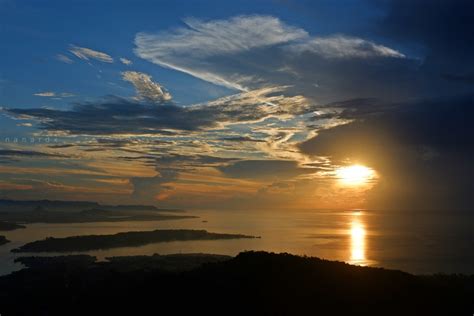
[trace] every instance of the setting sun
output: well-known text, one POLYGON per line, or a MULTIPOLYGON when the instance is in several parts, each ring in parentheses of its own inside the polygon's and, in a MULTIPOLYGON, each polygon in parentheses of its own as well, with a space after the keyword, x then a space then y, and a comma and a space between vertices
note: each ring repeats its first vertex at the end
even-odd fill
POLYGON ((360 165, 351 165, 353 166, 342 167, 336 170, 336 175, 340 182, 347 185, 360 185, 368 182, 373 178, 375 173, 373 169, 360 165))

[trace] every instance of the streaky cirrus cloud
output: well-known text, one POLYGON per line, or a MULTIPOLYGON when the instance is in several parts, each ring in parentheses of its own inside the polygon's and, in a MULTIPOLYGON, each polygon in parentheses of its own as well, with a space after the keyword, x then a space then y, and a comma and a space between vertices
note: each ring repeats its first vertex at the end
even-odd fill
POLYGON ((67 64, 71 64, 75 62, 69 57, 63 54, 58 54, 54 57, 58 60, 62 62, 67 64))
POLYGON ((46 91, 42 92, 34 93, 34 96, 47 97, 55 97, 56 95, 56 93, 51 91, 46 91))
POLYGON ((403 97, 409 89, 405 86, 406 78, 416 73, 416 63, 400 52, 387 46, 352 36, 346 36, 342 34, 321 37, 309 35, 304 29, 289 25, 275 17, 255 15, 251 16, 239 16, 224 20, 201 21, 188 19, 185 27, 157 33, 138 33, 135 38, 135 53, 140 57, 156 64, 183 72, 212 83, 245 91, 271 86, 292 86, 292 94, 300 94, 322 103, 349 98, 360 97, 359 93, 368 96, 375 91, 377 97, 387 94, 387 87, 382 85, 382 81, 400 82, 396 89, 391 88, 392 97, 403 97))
POLYGON ((107 63, 112 63, 114 62, 113 58, 109 55, 103 52, 98 51, 88 48, 71 45, 69 51, 77 57, 83 60, 87 60, 88 61, 91 59, 107 63))
POLYGON ((382 57, 402 58, 406 57, 404 54, 383 45, 376 44, 373 42, 359 38, 340 35, 335 35, 333 36, 312 38, 302 43, 295 44, 289 47, 290 50, 297 53, 306 52, 311 52, 326 58, 359 58, 382 57))
POLYGON ((32 94, 35 96, 46 97, 55 97, 59 98, 66 97, 71 97, 75 96, 73 93, 65 92, 58 93, 53 91, 43 91, 45 92, 40 92, 32 94))
POLYGON ((204 60, 209 57, 240 53, 254 49, 276 45, 303 38, 307 36, 306 31, 286 24, 274 17, 253 15, 251 16, 239 16, 226 20, 214 20, 205 22, 195 19, 188 19, 184 21, 187 27, 182 27, 166 32, 161 32, 156 34, 144 33, 138 33, 134 41, 137 47, 135 51, 138 56, 160 65, 184 72, 205 80, 232 88, 244 90, 237 80, 229 80, 219 75, 206 71, 204 67, 199 69, 192 66, 196 60, 202 60, 205 67, 204 60))
POLYGON ((168 101, 172 99, 171 94, 166 91, 159 83, 153 81, 151 76, 147 74, 139 72, 133 71, 122 72, 122 79, 131 83, 132 83, 136 90, 137 94, 138 95, 134 98, 138 100, 143 100, 155 103, 162 103, 168 101))

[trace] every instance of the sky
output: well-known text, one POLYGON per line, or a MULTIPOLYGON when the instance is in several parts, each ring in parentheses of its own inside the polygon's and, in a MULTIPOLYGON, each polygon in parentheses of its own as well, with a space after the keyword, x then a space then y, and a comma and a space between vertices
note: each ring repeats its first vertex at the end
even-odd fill
POLYGON ((472 210, 474 133, 472 125, 474 88, 473 2, 464 0, 372 1, 148 1, 88 0, 56 1, 0 0, 0 32, 2 43, 0 63, 0 199, 22 199, 86 200, 112 204, 151 204, 163 207, 194 209, 349 208, 409 210, 472 210))

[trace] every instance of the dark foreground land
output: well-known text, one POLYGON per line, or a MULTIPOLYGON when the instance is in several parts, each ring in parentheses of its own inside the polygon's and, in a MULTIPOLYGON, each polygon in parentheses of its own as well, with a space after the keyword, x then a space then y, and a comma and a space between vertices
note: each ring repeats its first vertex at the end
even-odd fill
POLYGON ((228 234, 208 232, 204 230, 169 229, 171 230, 139 231, 135 232, 123 232, 111 235, 94 235, 76 236, 61 238, 55 238, 51 237, 41 240, 28 243, 18 248, 11 250, 13 252, 66 252, 85 251, 101 249, 107 249, 119 247, 135 247, 153 243, 177 241, 202 240, 242 239, 243 238, 259 238, 257 237, 239 234, 228 234))
POLYGON ((20 259, 28 268, 0 278, 0 306, 2 315, 151 315, 318 315, 472 315, 474 308, 474 278, 465 276, 416 276, 399 271, 353 266, 347 264, 284 254, 274 254, 262 252, 245 252, 234 258, 209 255, 185 255, 124 257, 113 258, 108 262, 96 262, 92 256, 70 256, 51 258, 28 258, 20 259))

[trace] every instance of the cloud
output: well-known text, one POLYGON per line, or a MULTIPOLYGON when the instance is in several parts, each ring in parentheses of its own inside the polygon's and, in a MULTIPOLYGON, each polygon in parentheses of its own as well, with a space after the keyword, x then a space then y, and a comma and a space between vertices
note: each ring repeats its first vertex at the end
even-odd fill
POLYGON ((59 98, 66 97, 71 97, 75 96, 75 94, 66 92, 58 93, 51 91, 43 91, 45 92, 41 92, 33 94, 34 96, 47 97, 55 97, 59 98))
POLYGON ((381 57, 404 58, 405 55, 395 50, 385 46, 376 44, 370 41, 354 37, 350 37, 341 35, 334 35, 336 36, 322 37, 316 37, 306 41, 306 42, 296 44, 289 46, 290 50, 297 53, 308 52, 314 53, 328 59, 333 58, 362 58, 381 57))
MULTIPOLYGON (((373 29, 364 31, 364 37, 340 34, 310 34, 300 27, 290 25, 274 17, 254 15, 207 21, 188 19, 183 27, 156 33, 138 33, 135 39, 136 55, 156 64, 186 73, 209 82, 239 90, 238 93, 207 102, 182 106, 173 102, 169 93, 146 73, 131 71, 122 73, 123 79, 135 86, 136 96, 131 98, 110 97, 76 103, 62 110, 43 108, 13 108, 1 110, 12 118, 33 120, 42 132, 73 136, 80 142, 49 147, 73 152, 79 150, 97 160, 107 157, 102 165, 110 164, 110 174, 122 173, 123 166, 141 169, 127 174, 134 189, 133 198, 153 202, 173 196, 173 201, 186 205, 199 198, 209 205, 216 202, 211 195, 223 193, 229 205, 252 194, 249 205, 261 198, 269 206, 281 201, 319 205, 317 201, 326 201, 330 207, 340 202, 345 208, 355 202, 346 194, 340 194, 330 174, 340 165, 357 162, 376 169, 380 182, 368 196, 369 206, 376 208, 471 208, 473 145, 472 114, 472 44, 467 40, 472 32, 468 15, 459 14, 459 10, 470 13, 471 3, 456 0, 443 6, 423 1, 385 1, 387 10, 373 29), (99 136, 83 142, 85 135, 99 136)), ((85 60, 113 61, 109 55, 73 45, 74 55, 85 60)), ((5 161, 26 157, 40 157, 27 152, 0 152, 0 160, 5 161)), ((65 96, 57 91, 38 92, 50 97, 65 96)))
POLYGON ((163 199, 167 197, 167 192, 172 190, 172 186, 167 184, 177 179, 178 173, 174 170, 162 170, 157 176, 151 177, 135 177, 130 179, 131 185, 132 183, 134 189, 132 195, 134 199, 150 203, 154 203, 158 200, 163 199))
POLYGON ((166 199, 173 190, 172 182, 178 180, 180 172, 189 172, 198 169, 220 166, 236 160, 232 158, 225 158, 199 154, 195 155, 167 154, 155 158, 155 169, 158 174, 152 177, 135 177, 130 180, 134 188, 133 194, 134 198, 144 201, 153 202, 166 199))
POLYGON ((233 137, 223 137, 219 139, 225 141, 230 142, 265 142, 265 140, 259 139, 254 138, 249 136, 237 136, 233 137))
POLYGON ((113 63, 113 58, 109 55, 105 53, 88 48, 71 45, 69 51, 77 57, 81 59, 86 60, 94 59, 102 62, 109 63, 113 63))
POLYGON ((0 156, 47 156, 49 155, 39 152, 34 151, 30 151, 12 150, 0 149, 0 156))
POLYGON ((194 130, 206 126, 210 126, 214 123, 206 118, 197 117, 191 120, 189 111, 171 104, 165 107, 157 107, 151 104, 145 104, 116 97, 108 97, 97 102, 79 104, 74 106, 72 110, 66 111, 39 108, 37 109, 15 109, 7 110, 7 112, 16 116, 30 117, 39 121, 41 128, 53 132, 63 132, 74 135, 104 135, 127 134, 158 134, 164 129, 194 130))
POLYGON ((470 190, 474 189, 473 166, 470 162, 474 157, 474 126, 470 123, 474 118, 474 95, 465 96, 422 99, 408 103, 379 107, 379 111, 368 112, 364 109, 356 115, 351 111, 348 116, 357 119, 347 124, 319 131, 317 135, 297 145, 302 153, 315 157, 325 156, 330 158, 334 165, 348 162, 364 164, 373 168, 381 175, 378 184, 368 196, 369 207, 383 209, 441 209, 458 210, 471 209, 474 202, 470 190))
POLYGON ((431 74, 429 79, 430 88, 440 94, 457 93, 471 93, 472 85, 466 83, 472 82, 472 74, 474 74, 474 46, 469 39, 474 31, 471 14, 474 10, 474 2, 469 0, 455 0, 441 3, 437 1, 426 0, 410 1, 399 1, 391 0, 386 2, 384 18, 380 19, 377 24, 373 26, 373 33, 377 36, 383 36, 391 40, 400 42, 414 51, 418 51, 421 56, 419 70, 431 74))
POLYGON ((307 36, 307 34, 304 30, 294 27, 285 24, 275 17, 254 15, 255 16, 240 16, 234 17, 228 20, 216 20, 204 22, 196 19, 189 19, 185 20, 186 28, 179 28, 172 31, 155 34, 139 33, 136 38, 137 50, 138 55, 144 58, 154 58, 160 64, 160 57, 168 57, 170 53, 181 55, 188 55, 202 57, 231 54, 248 50, 255 48, 279 44, 307 36), (155 48, 155 53, 151 56, 149 48, 155 48))
POLYGON ((194 61, 201 60, 201 66, 205 66, 205 59, 209 57, 230 55, 264 47, 271 46, 306 37, 307 33, 301 29, 287 25, 275 17, 254 15, 252 16, 239 16, 226 20, 201 21, 196 19, 185 19, 186 28, 178 28, 168 32, 162 32, 157 34, 141 33, 137 34, 135 40, 136 47, 135 52, 138 56, 157 64, 187 73, 210 82, 241 90, 245 89, 236 80, 230 80, 211 72, 205 71, 206 67, 195 68, 194 61))
POLYGON ((55 97, 56 95, 56 93, 51 91, 44 91, 46 92, 41 92, 33 94, 36 96, 47 97, 55 97))
POLYGON ((273 16, 240 16, 224 20, 205 21, 192 20, 184 27, 154 34, 146 33, 138 33, 135 38, 135 51, 136 55, 151 62, 183 72, 212 83, 244 91, 252 90, 275 86, 288 86, 291 93, 304 96, 319 103, 323 103, 357 97, 381 97, 403 99, 414 90, 413 84, 418 78, 417 70, 418 64, 413 60, 405 57, 403 53, 384 45, 352 36, 348 36, 341 34, 322 37, 311 36, 303 29, 289 25, 273 16))
POLYGON ((48 157, 54 157, 63 158, 68 157, 60 154, 43 152, 36 151, 22 150, 4 149, 0 149, 0 157, 4 157, 8 158, 15 157, 28 157, 32 158, 37 157, 41 158, 48 157))
POLYGON ((24 122, 26 123, 21 123, 17 124, 17 126, 30 127, 34 126, 32 125, 34 124, 30 123, 24 122))
POLYGON ((145 102, 145 103, 112 96, 92 102, 75 104, 71 110, 64 111, 44 108, 22 109, 3 109, 4 112, 15 117, 27 119, 36 119, 40 124, 40 128, 52 132, 61 132, 73 135, 116 135, 124 134, 145 135, 156 134, 165 135, 170 130, 195 131, 212 128, 222 127, 229 124, 246 123, 257 123, 269 118, 286 119, 313 111, 314 107, 307 103, 306 99, 300 96, 287 97, 281 94, 285 87, 276 87, 246 92, 218 99, 212 102, 182 107, 169 102, 164 106, 158 106, 154 103, 145 102))
POLYGON ((155 103, 162 103, 171 100, 171 96, 160 84, 153 81, 151 76, 144 73, 132 71, 127 71, 122 73, 123 80, 127 81, 133 84, 137 93, 136 100, 143 100, 155 103))
POLYGON ((58 54, 54 57, 58 60, 64 63, 68 64, 72 64, 74 61, 70 58, 67 56, 63 54, 58 54))
POLYGON ((219 167, 218 169, 230 177, 254 179, 263 179, 272 180, 292 178, 300 175, 314 172, 314 170, 310 168, 305 168, 299 167, 298 162, 287 160, 242 160, 226 166, 219 167))
POLYGON ((33 186, 31 185, 19 184, 10 183, 2 181, 0 181, 0 190, 5 191, 3 192, 10 191, 16 191, 14 192, 25 190, 29 190, 33 189, 33 186))
POLYGON ((121 63, 128 66, 133 64, 134 63, 130 60, 125 58, 121 58, 119 59, 121 63))
POLYGON ((442 74, 442 77, 447 80, 459 82, 467 84, 474 84, 474 73, 465 73, 461 74, 442 74))

